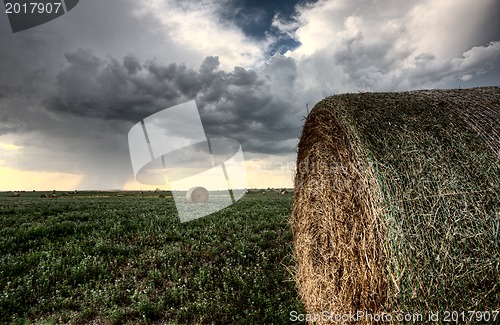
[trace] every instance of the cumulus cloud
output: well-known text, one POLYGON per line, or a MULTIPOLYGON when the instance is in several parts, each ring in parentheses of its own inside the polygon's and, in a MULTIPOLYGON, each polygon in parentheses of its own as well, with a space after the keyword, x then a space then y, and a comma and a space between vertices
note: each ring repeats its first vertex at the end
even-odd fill
POLYGON ((301 111, 294 101, 295 74, 296 66, 294 59, 276 55, 258 70, 235 67, 230 71, 220 69, 220 58, 211 56, 204 59, 197 70, 175 63, 164 64, 155 59, 142 62, 130 53, 121 59, 110 57, 99 57, 86 48, 64 54, 68 65, 56 75, 56 83, 52 94, 35 103, 30 115, 16 109, 19 104, 10 99, 3 102, 10 107, 9 115, 1 114, 1 124, 5 133, 13 132, 13 119, 24 122, 24 131, 18 130, 17 141, 22 148, 14 165, 25 170, 38 170, 42 161, 54 161, 42 167, 45 170, 83 174, 82 187, 89 188, 103 182, 112 187, 121 187, 132 178, 128 153, 127 134, 130 127, 151 114, 185 101, 196 100, 206 132, 209 137, 230 137, 239 141, 246 154, 289 154, 293 152, 297 137, 300 131, 301 111))
MULTIPOLYGON (((247 36, 243 31, 230 21, 220 19, 225 11, 225 1, 205 0, 195 1, 153 0, 141 2, 137 11, 139 16, 151 16, 161 22, 162 31, 167 34, 182 48, 200 53, 210 53, 210 55, 224 57, 223 68, 227 70, 235 66, 250 67, 262 60, 268 43, 264 40, 259 42, 252 38, 247 36)), ((245 15, 246 18, 253 15, 245 15)))
POLYGON ((486 71, 500 55, 500 42, 492 42, 486 46, 477 46, 463 53, 462 57, 446 59, 439 59, 429 53, 416 56, 413 61, 413 65, 409 66, 404 72, 403 76, 406 78, 400 82, 407 81, 409 87, 414 88, 414 87, 431 86, 436 83, 449 82, 458 79, 465 81, 472 79, 475 76, 485 73, 486 71))
POLYGON ((493 63, 498 61, 500 35, 489 35, 498 38, 492 42, 477 43, 479 31, 491 29, 484 21, 488 11, 498 11, 499 6, 492 1, 486 1, 479 4, 472 0, 448 1, 347 1, 320 1, 314 5, 298 7, 297 25, 275 24, 286 32, 293 32, 295 37, 302 45, 294 51, 289 51, 286 55, 298 61, 298 78, 303 84, 303 88, 322 88, 335 93, 352 91, 399 90, 427 87, 442 87, 461 80, 469 80, 490 68, 493 63))
MULTIPOLYGON (((193 2, 174 0, 156 0, 139 2, 130 0, 88 0, 62 17, 38 28, 17 34, 2 33, 2 59, 0 65, 0 144, 2 139, 19 147, 3 164, 20 170, 53 171, 84 175, 81 186, 87 188, 120 187, 130 181, 132 176, 126 135, 131 126, 147 116, 166 108, 192 99, 196 100, 208 137, 232 137, 240 142, 247 158, 267 159, 287 165, 294 160, 293 152, 308 104, 310 108, 320 99, 337 93, 361 91, 384 91, 471 85, 477 80, 498 80, 493 74, 500 72, 500 31, 498 17, 500 6, 496 0, 438 0, 326 0, 299 2, 293 15, 283 16, 277 13, 269 23, 271 30, 262 37, 250 37, 245 29, 255 22, 263 26, 262 10, 238 11, 234 17, 244 19, 240 24, 228 18, 228 8, 238 8, 237 1, 200 0, 193 2), (283 39, 293 39, 294 44, 285 55, 269 53, 279 48, 283 39)), ((8 28, 1 21, 0 28, 8 28)))
POLYGON ((486 0, 479 2, 472 0, 444 0, 438 1, 427 0, 415 2, 412 8, 404 16, 407 35, 416 52, 427 53, 433 53, 439 60, 459 56, 465 51, 475 46, 486 44, 490 41, 498 41, 498 33, 492 34, 487 30, 500 28, 499 23, 490 21, 490 14, 498 15, 498 2, 494 0, 486 0))
MULTIPOLYGON (((120 61, 112 57, 98 58, 89 50, 79 49, 65 55, 69 65, 57 75, 57 89, 54 95, 44 101, 45 108, 54 113, 68 114, 110 120, 137 121, 159 110, 195 98, 203 114, 216 116, 219 122, 232 122, 254 118, 266 129, 274 128, 278 125, 286 127, 291 125, 286 116, 282 118, 284 111, 293 99, 294 94, 296 65, 294 60, 278 55, 271 58, 265 66, 257 71, 236 66, 229 73, 221 69, 219 58, 211 56, 204 59, 197 71, 182 64, 163 64, 154 59, 142 63, 132 55, 127 55, 120 61)), ((208 125, 208 129, 214 129, 222 124, 214 122, 214 126, 208 125)), ((257 133, 265 130, 256 130, 257 133)))

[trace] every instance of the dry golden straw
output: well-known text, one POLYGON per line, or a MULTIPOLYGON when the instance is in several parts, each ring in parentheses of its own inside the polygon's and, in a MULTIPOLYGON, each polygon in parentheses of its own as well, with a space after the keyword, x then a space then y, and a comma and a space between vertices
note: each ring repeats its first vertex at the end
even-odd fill
POLYGON ((203 203, 208 202, 209 194, 207 190, 203 187, 192 187, 187 191, 186 196, 186 197, 189 202, 196 203, 203 203))
MULTIPOLYGON (((499 195, 500 183, 500 87, 485 87, 472 89, 419 91, 396 93, 365 93, 340 95, 327 98, 317 104, 306 119, 298 147, 292 227, 295 247, 295 279, 301 298, 308 313, 328 312, 342 314, 362 311, 366 314, 420 312, 424 315, 429 310, 498 310, 500 303, 500 199, 499 195)), ((361 318, 360 323, 371 321, 361 318)))

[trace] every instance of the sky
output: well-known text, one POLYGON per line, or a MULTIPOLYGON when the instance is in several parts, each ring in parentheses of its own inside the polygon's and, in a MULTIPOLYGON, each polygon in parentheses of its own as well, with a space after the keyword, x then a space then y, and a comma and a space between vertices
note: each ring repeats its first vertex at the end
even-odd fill
POLYGON ((136 182, 132 168, 127 135, 132 126, 154 113, 184 102, 195 100, 207 137, 231 137, 240 143, 247 167, 248 186, 252 188, 292 187, 297 145, 307 109, 325 97, 348 92, 383 91, 486 86, 500 85, 500 2, 496 0, 331 0, 303 1, 197 0, 193 1, 169 0, 132 1, 128 0, 85 0, 61 17, 39 26, 13 34, 4 10, 0 14, 0 190, 147 189, 153 187, 136 182))

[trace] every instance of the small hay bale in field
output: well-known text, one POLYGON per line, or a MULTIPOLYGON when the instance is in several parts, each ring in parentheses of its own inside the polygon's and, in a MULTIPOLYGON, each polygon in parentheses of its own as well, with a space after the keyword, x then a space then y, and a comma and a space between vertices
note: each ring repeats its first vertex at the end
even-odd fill
POLYGON ((44 194, 40 195, 40 198, 48 198, 48 195, 47 194, 44 194))
POLYGON ((57 198, 58 197, 56 193, 51 193, 49 197, 50 198, 57 198))
POLYGON ((500 305, 500 268, 500 244, 498 237, 500 203, 500 123, 500 87, 484 87, 474 89, 417 91, 397 93, 365 93, 340 95, 327 98, 315 105, 305 122, 298 147, 292 219, 295 262, 295 279, 301 298, 308 313, 327 311, 342 314, 359 311, 372 313, 403 311, 456 310, 497 310, 500 305))
POLYGON ((188 190, 186 194, 186 198, 189 202, 196 203, 204 203, 208 201, 209 195, 208 191, 203 187, 193 187, 188 190))
POLYGON ((13 192, 12 195, 12 197, 20 197, 20 192, 13 192))

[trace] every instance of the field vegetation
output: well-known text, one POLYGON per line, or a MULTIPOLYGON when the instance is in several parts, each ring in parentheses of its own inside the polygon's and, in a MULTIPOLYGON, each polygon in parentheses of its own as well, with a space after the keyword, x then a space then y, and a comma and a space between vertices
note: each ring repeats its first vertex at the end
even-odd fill
POLYGON ((290 310, 303 311, 290 273, 292 244, 289 222, 293 194, 283 195, 272 193, 264 196, 260 193, 248 194, 236 204, 210 216, 186 223, 179 223, 173 199, 168 195, 161 199, 157 193, 133 193, 83 192, 76 194, 59 195, 56 199, 39 197, 45 193, 27 192, 11 198, 11 193, 0 193, 0 322, 21 324, 28 323, 92 323, 253 324, 288 323, 290 310))

